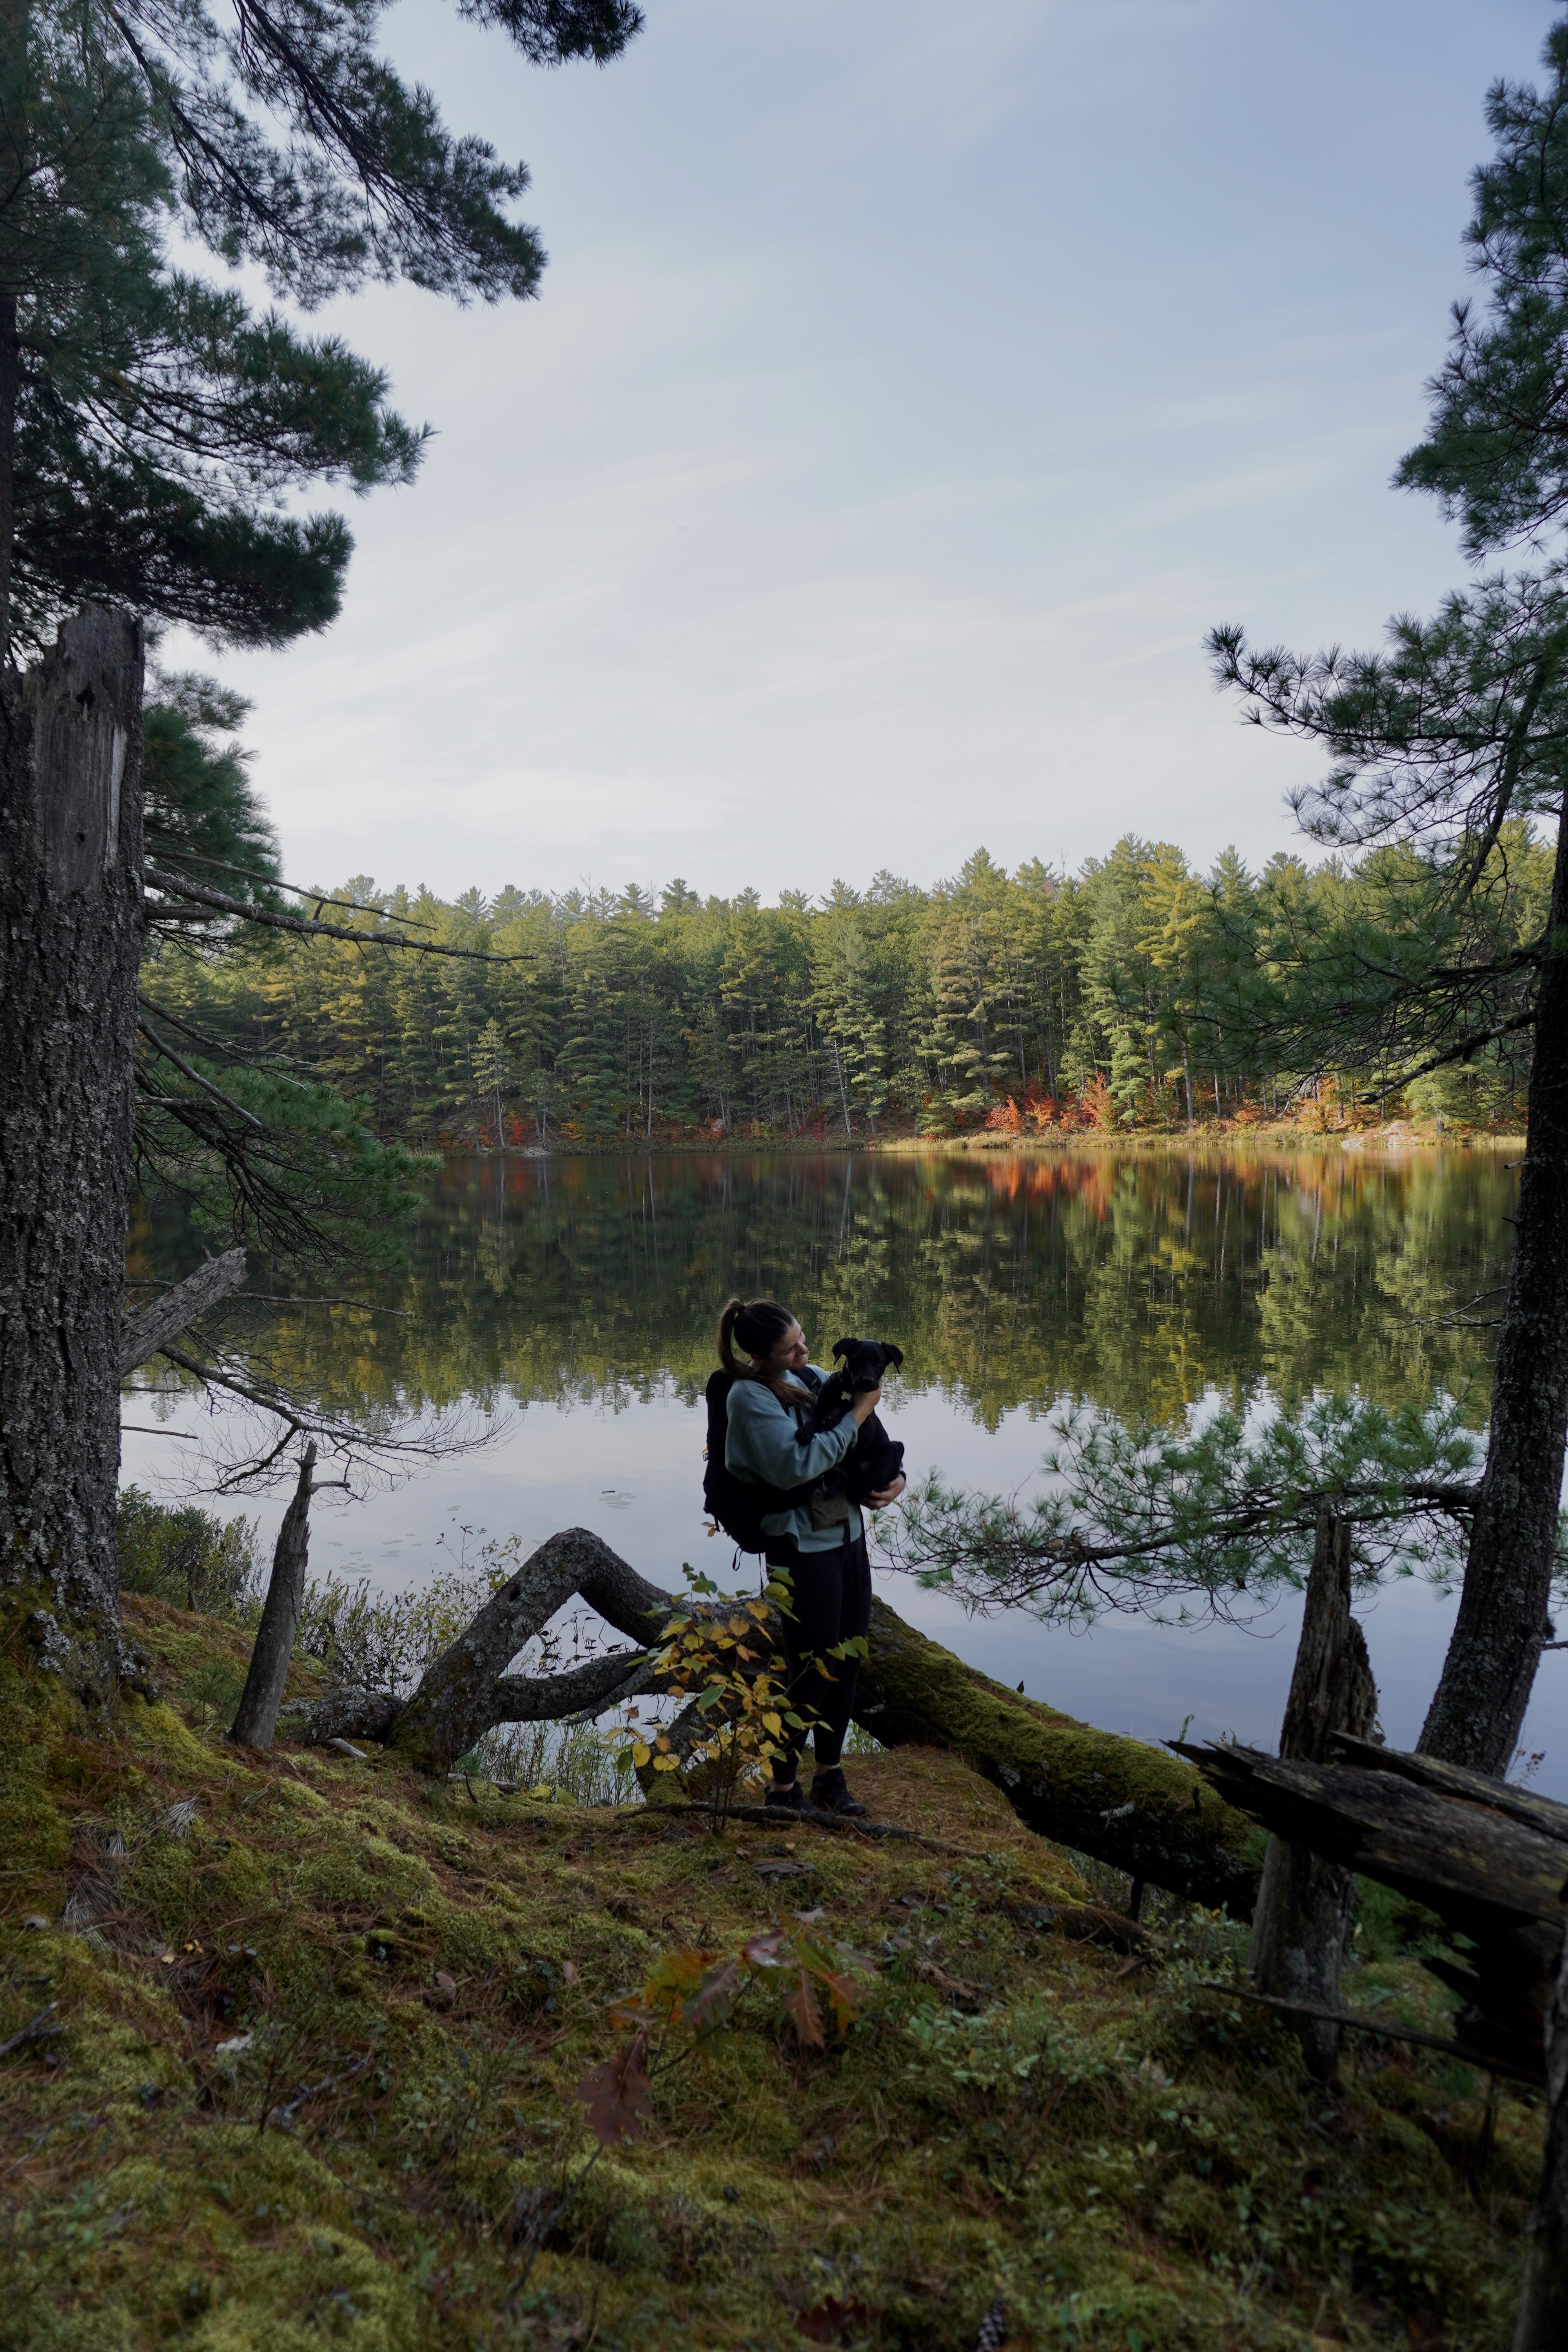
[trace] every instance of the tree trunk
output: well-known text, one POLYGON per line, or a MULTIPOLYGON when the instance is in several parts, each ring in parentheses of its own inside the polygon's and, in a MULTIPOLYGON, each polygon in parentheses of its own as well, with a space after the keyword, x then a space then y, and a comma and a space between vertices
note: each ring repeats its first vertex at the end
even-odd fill
POLYGON ((313 1441, 307 1445, 301 1460, 296 1491, 279 1529, 271 1574, 245 1687, 229 1736, 238 1743, 259 1750, 270 1750, 286 1685, 305 1588, 309 1538, 309 1514, 317 1450, 313 1441))
MULTIPOLYGON (((19 386, 17 301, 15 292, 0 292, 0 669, 9 662, 11 588, 15 534, 15 425, 19 386)), ((0 27, 10 33, 10 10, 0 10, 0 27)))
POLYGON ((115 1524, 122 1296, 130 1181, 137 976, 142 943, 142 633, 137 622, 90 607, 63 626, 55 650, 26 680, 0 673, 0 1064, 6 1075, 0 1133, 0 1390, 5 1415, 0 1447, 0 1593, 5 1621, 23 1628, 43 1664, 83 1693, 108 1696, 121 1664, 115 1524))
POLYGON ((1568 2340, 1568 1940, 1564 1938, 1545 2036, 1548 2108, 1546 2148, 1537 2197, 1527 2228, 1525 2273, 1511 2352, 1558 2352, 1568 2340))
MULTIPOLYGON (((1350 1614, 1350 1524, 1325 1509, 1320 1513, 1302 1627, 1279 1742, 1280 1757, 1325 1760, 1330 1735, 1341 1731, 1363 1739, 1375 1717, 1376 1696, 1363 1636, 1350 1614)), ((1264 1862, 1247 1958, 1258 1990, 1268 1995, 1334 2009, 1340 2005, 1341 1966, 1354 1901, 1354 1874, 1302 1846, 1271 1835, 1264 1862)), ((1303 2024, 1301 2037, 1308 2070, 1323 2081, 1334 2079, 1341 2036, 1337 2026, 1319 2021, 1303 2024)))
POLYGON ((1548 1615, 1568 1425, 1568 804, 1566 799, 1560 824, 1546 948, 1540 969, 1529 1098, 1527 1151, 1520 1171, 1515 1233, 1493 1376, 1490 1434, 1467 1560, 1461 1600, 1438 1685, 1419 1740, 1419 1749, 1488 1774, 1504 1777, 1517 1746, 1542 1644, 1550 1636, 1548 1615))

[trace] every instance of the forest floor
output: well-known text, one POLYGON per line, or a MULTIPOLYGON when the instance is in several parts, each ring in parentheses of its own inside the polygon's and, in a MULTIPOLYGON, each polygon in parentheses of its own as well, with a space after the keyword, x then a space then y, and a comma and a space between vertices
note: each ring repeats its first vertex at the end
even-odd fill
MULTIPOLYGON (((246 1662, 237 1631, 148 1601, 127 1601, 127 1622, 162 1690, 90 1725, 35 1667, 0 1651, 0 2109, 4 2128, 5 2352, 130 2352, 172 2345, 205 2352, 442 2352, 516 2346, 586 2352, 782 2352, 811 2341, 903 2352, 967 2352, 994 2296, 1005 2302, 1008 2346, 1109 2352, 1326 2352, 1326 2347, 1500 2352, 1509 2341, 1521 2231, 1541 2156, 1541 2101, 1416 2046, 1356 2037, 1333 2091, 1308 2083, 1289 2032, 1221 1989, 1244 1957, 1244 1928, 1162 1896, 1145 1936, 1113 1916, 1121 1885, 1025 1830, 998 1794, 949 1754, 903 1749, 854 1759, 877 1819, 921 1832, 927 1843, 706 1820, 660 1806, 592 1809, 286 1745, 262 1759, 223 1737, 246 1662), (721 1955, 802 1914, 856 1988, 851 2019, 812 2047, 784 2006, 741 2003, 727 2038, 655 2079, 646 2131, 596 2155, 577 2087, 622 2040, 610 2009, 680 1949, 721 1955)), ((1356 2009, 1440 2031, 1447 2000, 1418 1963, 1426 1921, 1371 1891, 1345 1991, 1356 2009)))

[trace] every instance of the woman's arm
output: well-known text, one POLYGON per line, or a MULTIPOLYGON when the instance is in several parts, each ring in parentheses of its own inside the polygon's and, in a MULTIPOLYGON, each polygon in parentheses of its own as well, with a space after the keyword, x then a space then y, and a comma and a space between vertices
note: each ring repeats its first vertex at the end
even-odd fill
POLYGON ((847 1414, 836 1427, 814 1436, 807 1444, 799 1443, 794 1415, 768 1387, 756 1381, 737 1381, 730 1391, 725 1462, 731 1471, 758 1478, 779 1488, 791 1488, 809 1483, 842 1461, 858 1436, 858 1422, 847 1414))

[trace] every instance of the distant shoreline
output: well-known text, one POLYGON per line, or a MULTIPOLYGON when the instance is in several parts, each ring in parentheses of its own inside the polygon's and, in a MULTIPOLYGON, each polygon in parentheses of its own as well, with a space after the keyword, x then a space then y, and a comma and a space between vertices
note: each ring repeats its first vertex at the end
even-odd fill
POLYGON ((1463 1150, 1490 1153, 1524 1150, 1524 1135, 1455 1130, 1438 1132, 1392 1121, 1384 1127, 1313 1132, 1280 1123, 1121 1135, 1089 1129, 1058 1135, 1014 1136, 988 1133, 935 1138, 885 1137, 716 1136, 669 1138, 552 1139, 549 1144, 502 1147, 452 1143, 442 1147, 450 1156, 539 1161, 583 1158, 646 1158, 657 1156, 868 1156, 969 1158, 1024 1157, 1032 1159, 1104 1155, 1179 1159, 1266 1150, 1276 1156, 1381 1156, 1397 1153, 1463 1150))

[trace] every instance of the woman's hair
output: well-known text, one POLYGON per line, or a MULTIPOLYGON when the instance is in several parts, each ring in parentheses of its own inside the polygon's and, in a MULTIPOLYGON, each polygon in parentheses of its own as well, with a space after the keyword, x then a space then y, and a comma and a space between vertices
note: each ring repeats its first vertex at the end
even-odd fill
POLYGON ((794 1315, 777 1301, 766 1298, 745 1301, 732 1296, 722 1308, 719 1324, 718 1352, 720 1366, 733 1379, 761 1380, 788 1402, 812 1402, 811 1394, 767 1361, 772 1350, 797 1322, 794 1315), (734 1353, 737 1340, 751 1361, 742 1363, 734 1353))

